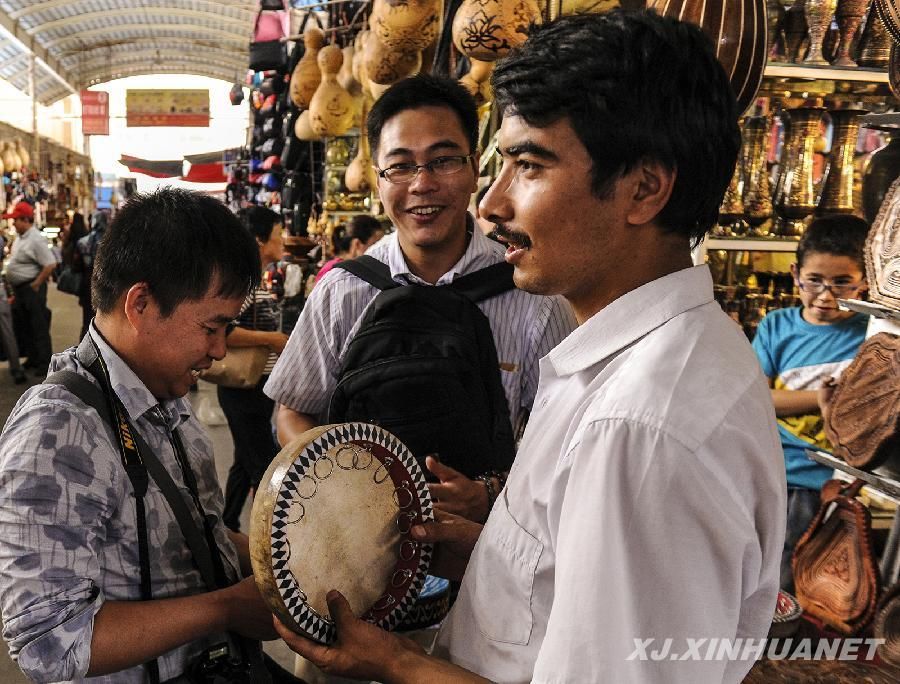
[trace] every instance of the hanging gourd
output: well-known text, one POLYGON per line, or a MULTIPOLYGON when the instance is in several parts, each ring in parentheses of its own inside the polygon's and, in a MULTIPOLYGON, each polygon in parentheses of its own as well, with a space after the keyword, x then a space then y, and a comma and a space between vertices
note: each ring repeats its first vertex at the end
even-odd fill
POLYGON ((341 68, 337 76, 338 83, 352 96, 358 96, 361 92, 361 85, 355 76, 353 69, 353 61, 355 53, 355 48, 352 44, 343 48, 342 52, 343 56, 343 60, 341 68))
POLYGON ((309 110, 304 110, 298 117, 295 123, 294 132, 295 135, 299 140, 310 141, 318 140, 320 136, 315 133, 311 127, 309 110))
POLYGON ((519 46, 526 40, 528 28, 532 23, 539 23, 541 19, 540 7, 536 0, 464 0, 453 19, 452 34, 456 47, 469 58, 487 62, 491 62, 506 55, 511 49, 519 46))
POLYGON ((21 140, 17 138, 15 142, 15 150, 18 155, 20 159, 21 164, 21 168, 26 168, 30 167, 30 155, 29 153, 22 143, 21 140))
POLYGON ((320 136, 342 136, 352 126, 353 110, 353 97, 338 83, 337 76, 342 64, 343 54, 336 45, 330 45, 319 50, 318 63, 321 73, 321 82, 310 102, 309 109, 309 120, 312 130, 320 136))
POLYGON ((374 0, 370 22, 371 29, 385 47, 406 52, 423 50, 436 40, 440 29, 442 5, 441 0, 374 0))
POLYGON ((2 152, 0 152, 6 172, 13 172, 19 170, 19 160, 10 142, 4 140, 2 152))
POLYGON ((365 42, 364 55, 365 70, 369 80, 376 84, 389 85, 416 73, 421 65, 421 52, 405 52, 388 48, 381 43, 377 36, 371 33, 365 42))
POLYGON ((494 66, 493 62, 485 62, 473 59, 470 59, 470 71, 461 78, 460 82, 472 95, 476 100, 481 102, 490 100, 491 96, 491 92, 489 80, 494 66))
MULTIPOLYGON (((361 129, 360 134, 357 154, 346 170, 344 178, 344 184, 350 192, 370 192, 375 189, 377 180, 370 151, 368 140, 365 131, 361 129)), ((364 103, 362 118, 364 122, 369 108, 364 103)))
POLYGON ((317 27, 311 27, 306 29, 303 36, 305 51, 303 56, 297 64, 291 76, 289 93, 292 101, 298 108, 303 109, 307 108, 321 81, 321 74, 317 59, 318 53, 324 44, 325 39, 324 32, 317 27))

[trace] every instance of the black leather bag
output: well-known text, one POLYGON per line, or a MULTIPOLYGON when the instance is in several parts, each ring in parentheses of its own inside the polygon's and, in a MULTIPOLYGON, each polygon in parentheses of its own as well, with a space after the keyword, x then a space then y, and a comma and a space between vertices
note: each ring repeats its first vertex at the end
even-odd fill
POLYGON ((279 40, 269 41, 251 42, 249 46, 249 68, 254 71, 260 71, 275 70, 283 73, 286 69, 288 55, 285 43, 279 40))

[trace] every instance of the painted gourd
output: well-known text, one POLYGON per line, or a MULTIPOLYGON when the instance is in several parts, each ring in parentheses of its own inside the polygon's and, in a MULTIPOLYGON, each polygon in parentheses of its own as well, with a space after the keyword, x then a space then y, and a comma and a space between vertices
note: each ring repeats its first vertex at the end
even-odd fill
POLYGON ((317 59, 318 53, 324 43, 325 37, 323 31, 317 27, 312 27, 305 30, 303 38, 305 47, 304 55, 297 64, 291 76, 289 93, 292 101, 298 108, 303 109, 307 108, 321 80, 321 74, 317 59))
POLYGON ((320 136, 334 136, 343 135, 352 126, 353 112, 353 97, 338 83, 337 76, 342 64, 343 54, 336 45, 330 45, 319 50, 318 63, 321 73, 321 82, 309 104, 309 122, 313 132, 320 136))
POLYGON ((438 0, 374 0, 370 23, 371 29, 385 47, 404 52, 411 52, 427 48, 437 37, 441 22, 442 3, 438 0))
POLYGON ((489 62, 506 55, 511 49, 519 46, 526 41, 529 24, 540 22, 541 18, 540 5, 534 0, 464 0, 453 20, 452 33, 456 47, 469 58, 489 62))

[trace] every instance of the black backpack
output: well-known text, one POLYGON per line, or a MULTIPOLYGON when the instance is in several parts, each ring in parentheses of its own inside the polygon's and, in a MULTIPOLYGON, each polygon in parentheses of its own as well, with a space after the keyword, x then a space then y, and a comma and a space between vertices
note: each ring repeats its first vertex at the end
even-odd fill
POLYGON ((391 279, 389 266, 366 255, 335 264, 381 290, 364 314, 358 332, 350 342, 329 405, 327 422, 363 421, 376 424, 395 434, 423 465, 427 454, 438 454, 441 462, 472 478, 491 470, 508 471, 514 458, 515 446, 508 405, 501 381, 499 364, 489 320, 474 303, 513 289, 512 267, 501 262, 457 279, 447 286, 401 285, 391 279))

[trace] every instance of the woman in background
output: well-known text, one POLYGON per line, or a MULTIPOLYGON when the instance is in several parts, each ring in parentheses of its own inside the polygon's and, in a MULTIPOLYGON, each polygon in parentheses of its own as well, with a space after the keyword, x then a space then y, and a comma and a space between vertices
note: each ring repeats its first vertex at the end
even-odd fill
MULTIPOLYGON (((248 494, 257 488, 262 476, 279 449, 274 437, 271 420, 275 403, 263 393, 262 389, 279 355, 284 348, 289 336, 280 331, 280 319, 276 297, 263 283, 249 294, 243 305, 236 325, 227 337, 227 347, 266 346, 270 352, 263 374, 257 386, 251 389, 240 389, 217 386, 219 403, 226 417, 234 444, 234 461, 229 471, 226 483, 223 522, 230 529, 238 532, 240 524, 239 518, 248 494)), ((263 274, 271 263, 279 260, 283 254, 282 231, 282 219, 276 212, 263 207, 251 206, 239 214, 250 232, 256 238, 263 274)))
POLYGON ((335 264, 345 259, 352 259, 365 253, 367 249, 384 236, 384 231, 379 221, 370 215, 361 214, 353 217, 349 222, 340 224, 335 230, 332 237, 332 243, 334 257, 323 264, 315 278, 315 282, 319 281, 335 264))

